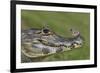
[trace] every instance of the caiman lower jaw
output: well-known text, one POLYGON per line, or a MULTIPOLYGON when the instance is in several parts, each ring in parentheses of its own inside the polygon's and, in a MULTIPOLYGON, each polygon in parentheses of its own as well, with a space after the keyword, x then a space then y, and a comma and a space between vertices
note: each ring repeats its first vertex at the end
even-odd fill
POLYGON ((78 48, 82 46, 80 45, 74 44, 74 48, 78 48))

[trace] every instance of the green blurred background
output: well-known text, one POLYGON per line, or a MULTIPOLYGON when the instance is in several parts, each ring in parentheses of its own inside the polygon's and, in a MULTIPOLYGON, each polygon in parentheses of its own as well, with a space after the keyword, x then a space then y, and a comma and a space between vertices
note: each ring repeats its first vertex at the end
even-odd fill
POLYGON ((69 30, 71 28, 73 28, 80 31, 81 35, 83 36, 85 40, 83 46, 81 48, 73 49, 74 50, 59 53, 44 57, 36 58, 38 59, 33 59, 33 61, 56 61, 77 60, 85 60, 90 58, 90 15, 89 13, 85 13, 71 12, 61 12, 47 11, 43 11, 27 10, 21 10, 21 27, 22 31, 24 29, 37 28, 41 28, 45 25, 43 24, 47 24, 49 28, 57 34, 63 37, 68 38, 66 37, 71 37, 71 34, 69 30))

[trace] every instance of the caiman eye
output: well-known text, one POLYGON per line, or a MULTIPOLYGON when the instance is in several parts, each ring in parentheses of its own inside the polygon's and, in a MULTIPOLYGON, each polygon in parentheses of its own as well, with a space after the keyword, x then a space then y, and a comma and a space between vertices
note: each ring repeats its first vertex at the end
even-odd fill
POLYGON ((44 34, 45 33, 48 33, 49 31, 49 29, 43 29, 44 34))

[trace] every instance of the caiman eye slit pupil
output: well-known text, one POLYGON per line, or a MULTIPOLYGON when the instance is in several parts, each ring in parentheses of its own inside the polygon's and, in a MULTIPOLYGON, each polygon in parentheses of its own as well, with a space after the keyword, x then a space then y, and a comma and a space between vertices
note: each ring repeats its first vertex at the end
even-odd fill
POLYGON ((43 29, 44 34, 45 33, 48 33, 49 31, 49 29, 43 29))

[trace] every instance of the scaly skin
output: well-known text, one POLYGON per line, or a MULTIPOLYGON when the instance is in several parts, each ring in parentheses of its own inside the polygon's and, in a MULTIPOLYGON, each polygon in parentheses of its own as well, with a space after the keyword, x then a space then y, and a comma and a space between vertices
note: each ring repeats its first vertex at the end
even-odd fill
POLYGON ((78 48, 82 46, 83 42, 82 38, 80 37, 80 33, 79 35, 75 34, 76 35, 72 38, 64 38, 58 35, 54 34, 55 33, 48 30, 48 32, 44 33, 45 32, 41 31, 41 29, 33 29, 29 30, 31 29, 23 31, 22 32, 22 44, 24 44, 23 47, 22 51, 24 48, 25 51, 22 52, 26 53, 30 53, 28 52, 24 52, 27 50, 28 51, 30 51, 32 55, 32 51, 33 53, 33 54, 37 55, 33 57, 40 56, 39 54, 45 55, 54 53, 58 53, 58 52, 70 50, 74 48, 78 48), (31 44, 28 44, 29 43, 31 44))

